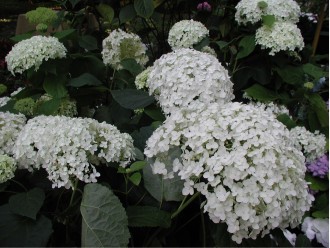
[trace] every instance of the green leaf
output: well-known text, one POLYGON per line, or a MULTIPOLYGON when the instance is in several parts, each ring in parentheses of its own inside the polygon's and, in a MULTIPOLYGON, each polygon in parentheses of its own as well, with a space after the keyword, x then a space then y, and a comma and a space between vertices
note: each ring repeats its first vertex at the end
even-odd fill
POLYGON ((18 35, 15 36, 10 38, 10 40, 11 40, 16 43, 17 43, 23 40, 31 38, 34 35, 33 32, 29 32, 27 33, 26 33, 18 35))
MULTIPOLYGON (((184 197, 182 194, 183 182, 178 175, 174 174, 174 178, 170 179, 163 179, 162 175, 152 174, 152 170, 150 165, 147 165, 143 170, 144 185, 147 191, 156 199, 160 202, 164 199, 166 201, 181 201, 184 197)), ((177 147, 169 150, 168 159, 165 163, 165 167, 169 170, 173 165, 174 158, 178 158, 181 154, 181 149, 177 147)), ((154 160, 152 159, 147 163, 152 164, 154 160)))
POLYGON ((139 65, 135 59, 129 58, 121 61, 121 64, 125 70, 129 71, 133 76, 136 76, 143 71, 144 68, 140 65, 139 65))
POLYGON ((99 48, 97 46, 97 42, 96 38, 90 35, 84 35, 80 37, 78 41, 80 47, 81 47, 89 51, 95 50, 99 48))
POLYGON ((126 171, 128 173, 134 172, 140 170, 142 170, 144 168, 147 163, 146 161, 137 161, 133 163, 130 167, 131 168, 127 168, 126 171))
POLYGON ((279 114, 281 115, 277 116, 277 120, 278 120, 284 124, 289 130, 297 126, 297 124, 291 119, 289 115, 285 114, 279 114))
POLYGON ((239 44, 239 51, 237 55, 236 59, 240 59, 246 57, 251 54, 254 51, 255 47, 255 36, 253 35, 249 35, 251 36, 247 36, 243 37, 239 44))
POLYGON ((81 243, 83 247, 124 247, 128 245, 130 234, 128 228, 128 222, 125 210, 117 197, 112 192, 108 187, 96 184, 87 184, 84 188, 83 199, 80 208, 82 216, 82 239, 81 243))
POLYGON ((151 0, 134 0, 134 7, 137 14, 142 17, 146 19, 151 17, 153 13, 154 9, 153 1, 151 0))
POLYGON ((201 51, 202 48, 209 45, 210 41, 209 43, 209 39, 210 38, 206 37, 204 38, 198 43, 193 46, 194 48, 195 49, 199 51, 201 51))
POLYGON ((129 179, 134 185, 138 186, 140 184, 142 177, 140 173, 138 172, 137 172, 133 174, 129 177, 129 179))
POLYGON ((328 183, 323 180, 312 176, 313 175, 307 174, 306 175, 305 180, 310 183, 309 187, 313 190, 317 191, 319 190, 324 191, 328 190, 328 183))
POLYGON ((135 110, 133 109, 143 108, 149 105, 154 102, 155 99, 146 92, 139 90, 131 89, 128 89, 124 90, 112 90, 111 93, 116 102, 118 102, 121 106, 125 108, 135 110))
POLYGON ((304 72, 309 75, 313 77, 316 81, 317 80, 327 75, 327 73, 322 70, 323 69, 310 63, 307 63, 302 66, 304 72))
POLYGON ((71 64, 70 71, 72 78, 77 77, 84 73, 90 73, 94 75, 99 79, 103 79, 105 74, 105 66, 102 60, 98 57, 92 54, 86 55, 77 54, 72 56, 74 59, 71 64))
POLYGON ((59 39, 59 41, 63 42, 65 40, 70 38, 75 34, 76 30, 77 29, 69 29, 61 31, 55 33, 53 36, 59 39))
POLYGON ((141 127, 140 130, 136 130, 130 135, 133 137, 134 141, 134 145, 142 151, 144 150, 146 143, 147 139, 151 136, 155 129, 154 127, 150 126, 144 126, 146 127, 141 127))
POLYGON ((79 0, 69 0, 73 8, 81 1, 79 0))
POLYGON ((277 98, 278 100, 278 95, 274 92, 258 84, 254 84, 254 85, 245 90, 245 91, 248 95, 249 96, 256 100, 263 102, 267 102, 276 100, 277 98))
POLYGON ((157 121, 163 121, 161 122, 165 121, 166 118, 161 110, 162 109, 156 108, 149 108, 151 109, 146 108, 145 110, 144 108, 144 113, 146 114, 154 120, 157 121))
POLYGON ((155 207, 147 206, 133 206, 127 208, 128 224, 133 227, 158 227, 169 228, 171 225, 171 214, 168 212, 159 209, 155 207))
POLYGON ((312 215, 314 218, 320 218, 322 219, 330 217, 329 216, 329 214, 328 210, 324 209, 325 210, 321 210, 313 212, 312 215))
POLYGON ((285 82, 292 85, 302 85, 304 82, 304 72, 301 66, 298 67, 294 66, 287 66, 283 68, 276 68, 275 71, 277 72, 284 82, 285 82))
POLYGON ((127 5, 122 8, 121 9, 119 14, 119 18, 121 23, 125 23, 130 21, 134 19, 136 16, 137 15, 134 7, 133 4, 128 4, 130 5, 127 5))
POLYGON ((66 87, 65 88, 66 80, 66 76, 64 75, 56 75, 50 74, 48 75, 47 75, 43 84, 43 87, 46 92, 54 98, 61 98, 67 96, 68 93, 66 87))
POLYGON ((264 25, 268 26, 270 28, 273 26, 276 20, 275 16, 273 15, 264 15, 263 17, 262 15, 262 20, 264 25))
POLYGON ((329 124, 329 113, 325 102, 321 96, 317 94, 313 94, 309 95, 306 95, 306 97, 310 103, 312 108, 317 115, 319 121, 322 127, 327 127, 329 124))
POLYGON ((141 150, 136 147, 134 148, 135 158, 138 160, 143 160, 144 159, 144 155, 141 151, 141 150))
POLYGON ((114 17, 114 12, 113 8, 109 5, 102 3, 100 3, 100 4, 96 6, 96 8, 97 10, 104 19, 104 20, 109 22, 110 23, 111 23, 114 17))
POLYGON ((220 50, 224 49, 226 47, 231 43, 223 41, 222 41, 218 41, 215 43, 219 46, 220 50))
POLYGON ((30 218, 34 220, 36 220, 36 216, 44 202, 45 196, 44 192, 40 189, 39 188, 35 188, 25 193, 21 193, 11 196, 9 200, 9 205, 12 213, 13 213, 30 218))
POLYGON ((312 247, 311 244, 310 240, 303 234, 299 234, 298 236, 297 234, 296 244, 295 242, 295 247, 312 247))
POLYGON ((102 82, 93 75, 89 73, 84 73, 78 77, 71 79, 68 84, 70 86, 79 88, 80 87, 88 85, 93 86, 97 86, 102 85, 102 82))
POLYGON ((59 108, 62 101, 62 99, 58 98, 54 98, 50 100, 42 103, 35 112, 39 115, 51 115, 55 113, 58 109, 59 108))
POLYGON ((23 217, 15 214, 11 212, 11 208, 9 204, 4 205, 0 206, 0 242, 1 246, 8 247, 46 247, 50 236, 53 231, 52 228, 52 222, 47 218, 42 215, 38 217, 35 221, 29 218, 23 217))

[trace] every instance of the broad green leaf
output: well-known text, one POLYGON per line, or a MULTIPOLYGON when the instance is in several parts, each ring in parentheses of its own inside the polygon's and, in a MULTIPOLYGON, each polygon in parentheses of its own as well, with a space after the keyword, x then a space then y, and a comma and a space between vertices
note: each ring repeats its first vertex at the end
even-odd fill
POLYGON ((210 38, 206 37, 204 38, 198 43, 193 46, 194 48, 195 49, 199 51, 201 51, 202 48, 209 45, 210 41, 209 43, 209 39, 210 38))
POLYGON ((291 119, 289 115, 285 114, 279 114, 281 115, 277 116, 277 120, 278 120, 284 124, 288 129, 291 129, 297 126, 297 124, 291 119))
POLYGON ((140 173, 138 172, 137 172, 133 174, 129 177, 129 179, 134 185, 138 186, 140 184, 142 177, 140 173))
POLYGON ((275 71, 277 72, 284 82, 285 82, 292 85, 302 85, 304 82, 304 72, 301 66, 298 67, 294 66, 287 66, 283 68, 276 68, 275 71))
POLYGON ((133 227, 158 227, 169 228, 171 225, 171 214, 168 212, 159 209, 155 207, 147 206, 132 206, 127 208, 128 224, 133 227))
POLYGON ((151 109, 146 108, 145 110, 144 108, 144 113, 146 114, 154 120, 157 121, 163 121, 161 122, 165 121, 166 118, 161 110, 162 109, 156 108, 149 108, 151 109))
MULTIPOLYGON (((178 175, 174 174, 174 178, 170 179, 163 179, 162 175, 153 174, 150 164, 152 164, 154 160, 152 158, 148 163, 149 163, 143 170, 144 185, 147 191, 156 199, 160 202, 164 199, 166 201, 181 201, 184 197, 182 194, 183 182, 178 175)), ((168 159, 165 163, 165 166, 169 171, 173 165, 173 160, 181 155, 181 148, 172 148, 169 152, 168 159)))
POLYGON ((137 14, 142 17, 146 19, 151 17, 153 13, 154 9, 153 1, 151 0, 134 0, 134 7, 136 11, 137 14))
POLYGON ((222 41, 218 41, 215 43, 219 46, 220 50, 221 50, 226 47, 231 43, 223 41, 222 41))
POLYGON ((70 86, 77 87, 77 88, 88 85, 95 86, 103 85, 102 84, 102 82, 93 75, 89 73, 84 73, 78 77, 71 79, 68 84, 70 86))
POLYGON ((312 216, 315 218, 320 218, 322 219, 329 218, 329 211, 326 209, 323 210, 315 211, 312 213, 312 216))
POLYGON ((27 33, 26 33, 18 35, 15 36, 10 38, 10 40, 11 40, 16 43, 17 43, 23 40, 31 38, 34 35, 33 32, 29 32, 27 33))
POLYGON ((63 41, 70 38, 76 33, 76 29, 69 29, 61 31, 55 33, 53 36, 59 39, 59 41, 63 41))
POLYGON ((82 0, 69 0, 73 8, 82 0))
POLYGON ((311 244, 310 240, 303 234, 298 234, 297 237, 295 245, 295 247, 312 247, 311 244))
POLYGON ((151 136, 155 129, 154 127, 150 126, 144 126, 146 127, 141 127, 140 130, 136 130, 130 135, 133 137, 134 141, 134 145, 139 149, 142 151, 144 150, 146 143, 147 139, 151 136))
POLYGON ((82 238, 81 243, 83 247, 126 247, 129 241, 130 235, 128 228, 128 224, 126 212, 117 196, 114 195, 110 189, 105 186, 95 183, 93 184, 87 184, 84 188, 83 199, 80 208, 82 219, 82 238))
POLYGON ((66 88, 65 86, 66 80, 66 76, 64 75, 54 75, 50 74, 48 75, 47 75, 43 84, 43 87, 46 92, 54 98, 61 98, 67 96, 68 93, 66 88))
POLYGON ((263 102, 267 102, 275 100, 278 98, 278 95, 274 92, 258 84, 254 84, 254 85, 245 90, 245 91, 248 95, 249 96, 254 99, 263 102))
POLYGON ((62 99, 58 98, 54 98, 50 100, 42 103, 35 112, 39 115, 51 115, 55 113, 58 109, 59 108, 62 101, 62 99))
POLYGON ((154 102, 155 99, 146 92, 140 90, 130 89, 127 89, 123 90, 112 90, 111 93, 116 102, 118 102, 121 106, 125 108, 135 110, 133 109, 143 108, 149 105, 154 102))
POLYGON ((119 18, 121 23, 125 23, 134 19, 136 16, 137 15, 134 7, 133 4, 128 4, 130 5, 127 5, 122 8, 121 9, 119 14, 119 18))
POLYGON ((38 213, 40 209, 43 204, 45 197, 44 191, 38 188, 35 188, 27 192, 16 194, 10 197, 9 201, 9 205, 12 213, 31 218, 31 219, 36 220, 37 213, 38 213))
POLYGON ((90 35, 84 35, 80 37, 78 41, 80 47, 84 48, 85 49, 90 51, 95 50, 99 47, 97 47, 97 42, 96 38, 90 35))
POLYGON ((11 207, 8 203, 4 205, 0 206, 0 242, 1 246, 8 247, 46 247, 50 236, 53 231, 52 228, 52 223, 49 219, 42 215, 35 220, 25 217, 20 216, 11 212, 11 207))
POLYGON ((326 192, 322 193, 323 194, 317 196, 315 201, 314 204, 314 208, 318 210, 325 210, 325 208, 328 212, 329 206, 329 196, 327 192, 326 192))
POLYGON ((125 170, 129 173, 134 172, 140 170, 141 170, 146 166, 147 162, 145 161, 137 161, 135 162, 128 168, 125 170))
POLYGON ((319 178, 313 177, 312 175, 308 174, 306 174, 306 181, 310 183, 309 187, 313 190, 317 191, 319 190, 324 191, 328 189, 328 182, 325 181, 319 178))
POLYGON ((317 115, 319 121, 322 127, 325 127, 329 125, 329 113, 325 102, 320 95, 316 94, 312 94, 310 95, 306 95, 306 97, 310 103, 312 108, 317 115))
POLYGON ((79 76, 83 74, 84 73, 90 73, 96 76, 97 78, 101 79, 104 77, 105 73, 105 66, 103 62, 100 58, 93 54, 85 55, 78 54, 72 56, 74 59, 71 65, 70 70, 71 76, 74 78, 79 76))
POLYGON ((113 8, 109 5, 102 3, 100 3, 100 4, 96 6, 96 8, 97 10, 104 19, 104 20, 109 22, 110 23, 111 23, 114 17, 114 12, 113 8))
POLYGON ((141 150, 136 147, 134 148, 135 158, 138 160, 143 160, 144 159, 144 155, 141 151, 141 150))
POLYGON ((270 28, 273 26, 276 20, 276 19, 274 15, 264 15, 266 16, 262 16, 262 20, 264 25, 268 26, 270 28))
POLYGON ((254 51, 255 47, 255 36, 253 35, 249 35, 251 36, 247 36, 243 37, 239 44, 239 51, 237 55, 236 59, 240 59, 246 57, 251 54, 254 51))
POLYGON ((144 68, 135 61, 137 60, 133 59, 129 58, 130 59, 125 59, 121 61, 121 65, 123 66, 123 69, 128 70, 132 75, 136 76, 143 71, 144 68))
POLYGON ((313 77, 316 81, 317 80, 327 75, 327 73, 322 70, 323 69, 310 63, 307 63, 302 66, 304 72, 309 75, 313 77))

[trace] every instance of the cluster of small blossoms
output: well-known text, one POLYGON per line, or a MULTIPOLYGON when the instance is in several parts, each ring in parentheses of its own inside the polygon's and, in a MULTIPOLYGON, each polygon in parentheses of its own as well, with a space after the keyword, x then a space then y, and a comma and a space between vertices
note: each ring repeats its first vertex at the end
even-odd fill
MULTIPOLYGON (((70 117, 74 117, 78 115, 76 101, 68 98, 66 98, 61 101, 61 102, 58 109, 55 111, 54 115, 58 115, 70 117)), ((49 94, 44 94, 36 101, 36 105, 35 109, 39 109, 37 108, 44 103, 50 100, 52 100, 52 96, 48 95, 49 94)))
POLYGON ((308 239, 312 240, 316 238, 317 241, 325 247, 329 247, 329 220, 328 218, 324 219, 315 218, 315 219, 310 217, 306 217, 303 222, 302 225, 302 230, 308 238, 308 239))
POLYGON ((306 158, 306 162, 311 162, 325 154, 326 150, 326 137, 318 131, 316 131, 313 133, 307 130, 305 127, 301 126, 297 126, 297 127, 291 129, 290 131, 290 135, 292 139, 294 142, 295 146, 303 152, 306 158))
POLYGON ((53 184, 53 187, 70 187, 72 180, 78 179, 87 183, 96 182, 96 178, 101 175, 96 171, 95 165, 107 162, 119 162, 121 166, 125 166, 130 160, 134 158, 134 151, 133 140, 128 134, 120 133, 118 129, 110 124, 100 123, 93 119, 85 118, 73 118, 62 116, 39 116, 29 120, 18 136, 16 142, 14 152, 14 158, 17 160, 19 168, 24 168, 30 170, 43 168, 48 172, 48 177, 53 184))
POLYGON ((14 109, 18 111, 18 112, 23 114, 27 116, 32 116, 34 113, 35 104, 35 100, 30 97, 26 98, 18 99, 14 105, 14 109))
POLYGON ((204 211, 208 213, 214 223, 225 222, 234 242, 241 243, 243 238, 249 238, 256 239, 259 234, 264 235, 274 228, 281 228, 294 227, 300 224, 305 211, 308 211, 314 198, 308 192, 308 186, 304 179, 306 169, 303 154, 293 144, 288 129, 272 115, 260 108, 255 106, 236 103, 228 103, 224 105, 214 104, 199 104, 195 102, 188 107, 172 112, 163 125, 158 128, 148 140, 144 154, 153 162, 151 166, 154 174, 160 174, 167 178, 172 178, 176 172, 184 182, 184 187, 182 191, 184 195, 194 194, 196 190, 206 197, 204 211), (169 151, 177 147, 183 152, 179 157, 174 159, 172 163, 168 164, 169 151))
POLYGON ((14 159, 13 158, 6 155, 0 155, 0 184, 5 182, 10 179, 14 177, 14 173, 16 169, 16 163, 14 159))
POLYGON ((217 57, 216 51, 212 48, 208 46, 204 46, 201 50, 201 52, 207 53, 216 57, 217 57))
POLYGON ((260 45, 262 49, 270 49, 269 55, 273 55, 280 51, 293 51, 297 49, 302 50, 304 46, 303 38, 299 29, 296 24, 289 22, 275 22, 271 28, 265 25, 257 29, 256 34, 256 44, 260 45))
POLYGON ((191 20, 183 20, 178 22, 173 25, 169 32, 168 41, 168 42, 172 49, 173 50, 181 48, 193 48, 193 46, 197 44, 205 38, 209 36, 209 30, 201 23, 197 21, 191 20))
POLYGON ((301 16, 300 14, 301 17, 306 17, 310 22, 317 23, 318 18, 317 14, 310 13, 306 12, 301 12, 301 16))
POLYGON ((111 32, 108 37, 104 39, 102 43, 103 47, 102 54, 103 61, 105 65, 110 65, 113 69, 118 70, 122 69, 121 61, 125 59, 135 59, 138 64, 144 67, 148 61, 148 58, 146 54, 147 49, 146 45, 142 43, 141 39, 138 35, 126 32, 120 29, 118 29, 111 32))
POLYGON ((14 45, 12 49, 5 58, 7 63, 8 70, 13 74, 17 73, 21 74, 25 71, 33 67, 37 71, 42 63, 42 62, 50 59, 63 58, 66 56, 67 51, 63 44, 55 37, 33 36, 32 38, 24 40, 14 45))
POLYGON ((150 72, 147 80, 147 84, 150 94, 154 94, 164 112, 168 114, 172 112, 174 108, 179 108, 186 107, 193 102, 202 103, 210 103, 215 102, 222 104, 230 101, 234 98, 233 91, 233 84, 230 79, 227 71, 220 63, 217 58, 209 54, 186 48, 181 48, 164 55, 155 62, 150 72))
POLYGON ((5 106, 8 102, 8 101, 12 99, 9 97, 1 97, 0 100, 0 107, 5 106))
POLYGON ((0 138, 1 136, 0 143, 0 154, 3 155, 3 154, 12 155, 14 152, 14 145, 19 134, 19 133, 24 126, 26 122, 26 119, 24 115, 20 114, 14 114, 7 112, 0 112, 0 138))
POLYGON ((293 0, 242 0, 237 4, 236 9, 235 20, 240 24, 245 24, 250 23, 254 24, 262 20, 262 17, 268 15, 273 15, 277 21, 288 21, 296 24, 299 20, 300 12, 300 8, 297 2, 293 0))
POLYGON ((323 178, 328 174, 329 170, 329 158, 327 154, 324 154, 324 155, 313 161, 306 164, 307 170, 313 174, 313 176, 317 176, 318 177, 323 178))
POLYGON ((289 111, 285 105, 279 105, 275 103, 271 102, 266 103, 258 102, 250 102, 251 105, 254 105, 260 108, 261 108, 266 111, 270 114, 275 114, 273 115, 278 116, 282 114, 290 115, 289 111))
POLYGON ((150 72, 152 68, 150 67, 146 68, 146 69, 136 76, 135 80, 135 84, 137 89, 143 89, 147 87, 146 83, 149 76, 150 72))
POLYGON ((49 8, 43 7, 39 7, 34 10, 32 10, 26 13, 25 15, 29 22, 33 24, 41 24, 50 25, 54 23, 58 17, 55 11, 49 8))

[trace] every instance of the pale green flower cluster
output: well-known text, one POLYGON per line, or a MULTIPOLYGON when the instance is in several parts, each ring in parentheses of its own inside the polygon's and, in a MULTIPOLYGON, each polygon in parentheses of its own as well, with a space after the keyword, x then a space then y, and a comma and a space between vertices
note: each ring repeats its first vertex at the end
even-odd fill
POLYGON ((13 158, 6 155, 0 155, 0 184, 5 182, 10 179, 14 177, 14 173, 16 169, 16 163, 14 159, 13 158))
POLYGON ((136 76, 135 81, 136 88, 139 89, 147 88, 147 87, 146 83, 149 76, 150 72, 152 68, 150 67, 149 67, 136 76))
POLYGON ((24 98, 17 100, 15 104, 14 105, 14 109, 23 114, 27 116, 32 116, 34 112, 35 104, 35 100, 29 97, 28 98, 24 98))
POLYGON ((32 38, 24 40, 16 44, 5 58, 7 63, 8 69, 12 74, 18 73, 21 74, 25 71, 33 67, 37 71, 42 63, 50 59, 63 58, 66 56, 67 49, 65 47, 57 38, 53 37, 37 36, 33 36, 32 38))
POLYGON ((138 64, 144 67, 148 61, 148 58, 146 54, 147 46, 143 43, 142 43, 141 39, 138 35, 126 32, 120 29, 118 29, 111 32, 108 37, 104 39, 102 43, 103 47, 102 54, 103 61, 105 65, 110 65, 113 69, 118 70, 122 69, 121 61, 125 59, 135 59, 138 64))
POLYGON ((49 8, 43 7, 39 7, 34 10, 30 11, 25 14, 29 22, 36 25, 38 24, 51 25, 55 22, 58 17, 55 11, 49 8))
POLYGON ((260 45, 262 49, 270 49, 269 55, 274 55, 280 51, 287 51, 302 50, 304 46, 303 38, 299 29, 296 24, 289 22, 275 22, 273 26, 270 28, 267 26, 263 26, 256 30, 256 44, 260 45))
POLYGON ((197 21, 191 20, 183 20, 174 24, 172 28, 170 29, 168 38, 168 42, 172 49, 174 50, 180 48, 193 48, 193 46, 197 44, 203 40, 205 38, 209 36, 209 30, 201 23, 197 21))
MULTIPOLYGON (((61 100, 61 102, 59 108, 55 111, 54 115, 58 115, 70 117, 73 117, 78 115, 76 101, 68 98, 61 100)), ((49 95, 47 94, 43 94, 36 102, 35 110, 36 108, 37 110, 39 106, 40 108, 40 105, 52 99, 53 98, 49 95)))

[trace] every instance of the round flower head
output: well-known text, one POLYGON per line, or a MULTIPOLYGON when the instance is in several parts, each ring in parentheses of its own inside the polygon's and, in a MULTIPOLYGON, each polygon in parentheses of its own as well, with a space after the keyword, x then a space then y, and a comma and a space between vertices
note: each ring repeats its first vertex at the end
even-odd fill
POLYGON ((172 28, 170 29, 168 38, 168 42, 172 49, 174 50, 180 48, 192 48, 194 47, 192 46, 197 44, 205 38, 209 36, 209 30, 201 23, 197 21, 191 20, 183 20, 174 24, 172 28))
POLYGON ((260 44, 262 49, 270 49, 269 55, 273 55, 280 51, 287 51, 302 50, 304 46, 304 42, 299 28, 295 24, 288 22, 275 22, 271 28, 264 26, 260 27, 256 32, 256 44, 260 44))
POLYGON ((1 136, 0 143, 0 152, 1 156, 3 154, 12 155, 14 151, 14 144, 16 140, 19 133, 25 124, 26 120, 25 116, 21 114, 14 114, 7 112, 0 112, 0 138, 1 136))
POLYGON ((293 0, 242 0, 237 4, 236 9, 235 20, 240 24, 246 24, 249 22, 253 24, 258 22, 262 20, 262 16, 269 15, 273 15, 277 21, 286 21, 296 23, 299 21, 300 13, 300 8, 297 2, 293 0))
POLYGON ((324 154, 324 155, 317 159, 312 162, 306 164, 307 170, 313 174, 313 176, 317 176, 321 178, 324 178, 329 172, 329 158, 327 154, 324 154))
POLYGON ((103 45, 102 56, 104 64, 109 65, 116 70, 122 69, 121 62, 122 60, 131 58, 136 60, 139 65, 144 66, 148 62, 148 58, 146 54, 146 50, 147 50, 146 46, 142 42, 139 36, 135 34, 123 32, 120 28, 111 32, 108 37, 103 40, 103 45))
POLYGON ((295 146, 303 152, 306 158, 306 162, 311 162, 325 154, 326 150, 326 139, 325 135, 319 133, 319 131, 316 131, 313 133, 307 130, 305 127, 301 126, 297 126, 297 127, 291 129, 290 131, 290 135, 292 139, 294 142, 295 146))
POLYGON ((209 54, 186 48, 181 48, 164 55, 159 59, 153 65, 146 84, 149 88, 149 93, 154 94, 165 114, 172 113, 173 108, 179 108, 188 106, 191 102, 210 103, 215 102, 222 104, 230 101, 234 98, 233 91, 233 84, 230 80, 227 70, 221 65, 217 58, 209 54))
POLYGON ((256 239, 258 234, 265 235, 272 229, 277 228, 295 227, 300 223, 305 211, 309 210, 313 197, 308 192, 308 186, 304 179, 306 169, 303 154, 293 146, 288 129, 272 115, 260 108, 254 106, 237 103, 228 103, 222 106, 215 104, 193 104, 187 109, 183 108, 171 114, 162 125, 152 135, 148 140, 144 154, 153 161, 151 165, 154 174, 162 174, 166 178, 172 178, 176 172, 184 182, 184 187, 182 191, 183 195, 194 194, 195 190, 205 196, 204 211, 208 213, 211 220, 216 223, 222 222, 226 223, 234 241, 240 244, 243 238, 249 238, 256 239), (182 152, 180 156, 168 162, 174 148, 179 148, 182 152))
POLYGON ((58 17, 55 11, 49 8, 43 7, 39 7, 34 10, 27 12, 25 15, 29 22, 36 25, 39 24, 49 25, 53 24, 58 17))
POLYGON ((100 163, 113 162, 119 162, 121 166, 125 166, 134 156, 133 149, 134 151, 133 140, 129 135, 120 133, 117 128, 109 124, 104 123, 100 123, 93 119, 72 118, 63 116, 40 116, 30 119, 17 138, 14 151, 14 157, 18 162, 19 168, 24 168, 30 170, 43 168, 48 172, 48 177, 53 183, 53 187, 64 187, 69 188, 71 185, 71 180, 78 179, 87 183, 96 182, 96 178, 100 175, 94 167, 100 163))
POLYGON ((153 68, 149 67, 136 76, 135 83, 137 89, 143 89, 147 87, 146 84, 148 78, 151 70, 153 68))
POLYGON ((63 58, 66 56, 67 51, 63 44, 55 37, 33 36, 32 38, 24 40, 16 44, 5 58, 7 63, 8 69, 12 74, 18 73, 20 74, 29 69, 33 67, 37 71, 42 63, 50 59, 63 58))
POLYGON ((35 104, 36 104, 33 98, 27 97, 29 98, 24 98, 17 100, 15 104, 14 105, 14 109, 18 111, 18 112, 28 116, 32 116, 34 112, 35 104))
POLYGON ((0 184, 5 182, 10 179, 14 177, 14 173, 16 169, 16 164, 14 159, 6 155, 0 155, 0 184))

